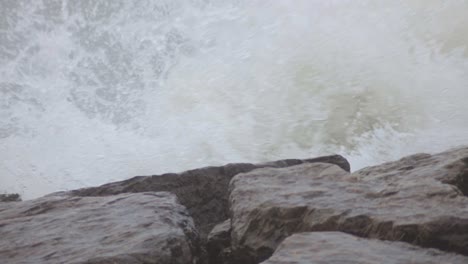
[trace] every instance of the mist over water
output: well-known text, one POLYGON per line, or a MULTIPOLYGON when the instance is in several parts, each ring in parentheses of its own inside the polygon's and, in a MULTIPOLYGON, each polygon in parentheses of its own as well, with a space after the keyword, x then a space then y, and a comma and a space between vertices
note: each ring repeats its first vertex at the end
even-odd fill
POLYGON ((147 175, 231 162, 256 162, 286 158, 303 158, 334 153, 342 154, 351 162, 353 170, 419 152, 435 152, 468 142, 468 1, 453 0, 348 1, 344 0, 262 1, 212 1, 204 0, 128 1, 124 0, 92 1, 59 0, 41 1, 0 0, 0 192, 18 192, 25 198, 33 198, 51 192, 101 184, 138 175, 147 175))

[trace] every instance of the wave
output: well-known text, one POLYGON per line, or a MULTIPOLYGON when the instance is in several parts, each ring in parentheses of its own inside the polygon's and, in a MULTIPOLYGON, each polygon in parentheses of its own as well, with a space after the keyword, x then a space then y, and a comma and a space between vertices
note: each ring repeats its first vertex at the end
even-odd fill
POLYGON ((300 158, 333 153, 342 154, 350 160, 354 170, 417 152, 433 152, 466 143, 468 138, 468 96, 468 33, 465 26, 468 22, 467 1, 407 0, 379 2, 371 1, 225 1, 76 1, 58 0, 54 1, 4 1, 0 18, 0 156, 0 192, 18 192, 28 199, 54 191, 100 184, 137 175, 155 174, 229 162, 256 162, 284 158, 300 158))

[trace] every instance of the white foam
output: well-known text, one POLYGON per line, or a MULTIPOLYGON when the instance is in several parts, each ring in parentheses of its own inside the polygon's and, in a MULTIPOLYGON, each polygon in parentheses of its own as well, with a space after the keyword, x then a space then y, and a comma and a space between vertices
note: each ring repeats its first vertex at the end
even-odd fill
POLYGON ((0 41, 0 192, 19 192, 26 198, 33 198, 50 192, 100 184, 133 176, 184 170, 201 166, 244 161, 254 162, 283 158, 298 158, 335 153, 344 154, 356 169, 417 152, 432 152, 467 143, 468 105, 464 102, 468 94, 468 59, 466 51, 468 36, 464 26, 468 21, 468 3, 464 1, 324 1, 155 1, 149 4, 127 1, 97 1, 89 3, 63 0, 54 2, 9 2, 3 7, 8 15, 0 20, 0 30, 7 33, 0 41))

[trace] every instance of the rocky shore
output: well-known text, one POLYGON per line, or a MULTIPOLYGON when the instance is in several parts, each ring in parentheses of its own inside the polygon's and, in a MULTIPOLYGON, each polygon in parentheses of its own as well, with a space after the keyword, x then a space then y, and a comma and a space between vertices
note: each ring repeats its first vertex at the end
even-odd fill
POLYGON ((34 200, 22 201, 16 195, 1 195, 0 200, 0 263, 71 263, 104 264, 111 263, 206 264, 375 263, 468 263, 468 147, 459 147, 436 154, 415 154, 396 161, 365 168, 352 173, 346 159, 338 155, 301 160, 291 159, 259 164, 229 164, 217 167, 208 167, 177 173, 136 177, 95 187, 51 194, 34 200))

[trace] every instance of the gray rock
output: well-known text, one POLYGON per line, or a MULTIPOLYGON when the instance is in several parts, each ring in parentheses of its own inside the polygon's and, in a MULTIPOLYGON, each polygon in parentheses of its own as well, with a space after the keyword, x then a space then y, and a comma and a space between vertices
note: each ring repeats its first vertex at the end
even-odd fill
POLYGON ((102 263, 125 264, 152 263, 188 264, 196 263, 199 254, 197 233, 192 220, 183 206, 178 203, 175 195, 168 193, 154 193, 124 194, 108 197, 89 197, 49 196, 34 200, 15 203, 0 203, 0 263, 29 263, 33 264, 48 263, 79 263, 98 264, 102 263))
POLYGON ((213 229, 209 234, 207 240, 206 248, 210 264, 215 264, 226 263, 230 262, 230 249, 231 243, 230 245, 231 237, 231 220, 229 219, 217 225, 213 229))
POLYGON ((397 161, 385 163, 380 165, 364 168, 352 174, 361 180, 359 181, 370 182, 386 187, 391 187, 400 188, 408 186, 422 185, 425 184, 446 186, 448 193, 456 190, 461 192, 468 197, 468 147, 455 148, 441 153, 433 155, 421 153, 405 157, 397 161))
POLYGON ((280 169, 264 168, 237 175, 232 179, 230 187, 230 212, 232 219, 231 245, 235 258, 242 257, 242 263, 258 263, 269 257, 283 239, 294 233, 313 231, 341 231, 363 237, 406 242, 425 247, 432 247, 468 255, 468 198, 463 195, 467 180, 468 148, 459 148, 435 155, 421 154, 411 156, 398 161, 364 169, 351 174, 334 165, 322 163, 304 164, 280 169))
POLYGON ((98 187, 88 188, 72 191, 70 194, 80 196, 100 196, 113 195, 121 193, 131 193, 153 191, 166 191, 171 192, 177 195, 181 204, 187 208, 193 218, 203 240, 215 225, 229 218, 228 213, 228 189, 229 183, 233 176, 239 173, 250 171, 257 168, 268 167, 285 167, 304 163, 323 162, 336 164, 349 172, 350 166, 346 159, 338 155, 335 155, 303 160, 293 159, 283 160, 260 164, 250 164, 246 163, 232 164, 216 167, 208 167, 186 171, 181 173, 169 173, 160 175, 148 176, 139 176, 123 181, 106 184, 98 187))
POLYGON ((333 263, 360 264, 425 264, 464 264, 468 263, 468 257, 448 253, 433 249, 426 249, 399 242, 393 242, 365 239, 339 232, 313 232, 296 234, 289 237, 282 242, 271 258, 261 264, 329 264, 333 263))

